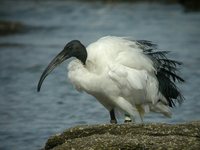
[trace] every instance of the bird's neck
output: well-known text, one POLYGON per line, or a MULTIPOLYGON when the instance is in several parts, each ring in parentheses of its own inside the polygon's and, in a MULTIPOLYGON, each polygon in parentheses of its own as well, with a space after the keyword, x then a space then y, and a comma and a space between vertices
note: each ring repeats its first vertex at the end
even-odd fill
POLYGON ((85 65, 86 64, 87 56, 87 51, 85 47, 84 46, 81 50, 81 52, 75 57, 78 59, 85 65))
POLYGON ((93 90, 93 84, 90 84, 96 82, 96 80, 97 76, 89 71, 87 68, 87 62, 86 65, 83 65, 83 64, 80 60, 76 59, 74 60, 73 60, 69 63, 68 68, 68 77, 73 84, 76 88, 76 89, 81 91, 82 90, 83 90, 89 93, 89 92, 93 90))

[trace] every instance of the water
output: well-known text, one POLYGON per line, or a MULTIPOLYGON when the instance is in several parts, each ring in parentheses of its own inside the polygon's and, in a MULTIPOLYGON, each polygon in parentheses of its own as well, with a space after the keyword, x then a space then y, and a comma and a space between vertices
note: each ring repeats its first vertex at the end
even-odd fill
POLYGON ((107 123, 109 122, 108 112, 92 97, 84 93, 77 93, 67 79, 67 75, 66 68, 67 62, 56 69, 45 81, 40 93, 36 93, 36 85, 43 70, 49 62, 63 47, 65 43, 73 39, 78 39, 86 45, 105 35, 130 36, 136 39, 145 39, 154 41, 159 44, 161 49, 172 50, 171 56, 185 63, 181 71, 183 76, 187 80, 185 84, 180 86, 186 99, 184 103, 179 107, 173 109, 174 116, 170 119, 166 119, 162 115, 150 114, 145 117, 145 122, 158 122, 177 123, 200 119, 200 103, 199 99, 200 95, 199 87, 200 83, 200 71, 199 67, 200 61, 200 13, 185 13, 182 7, 178 5, 168 5, 140 3, 136 4, 123 3, 123 4, 90 3, 86 2, 62 1, 13 1, 1 0, 0 9, 0 19, 7 20, 19 21, 29 26, 27 31, 13 35, 0 37, 0 62, 1 66, 0 77, 0 149, 5 150, 17 149, 18 150, 23 150, 27 149, 32 150, 39 149, 44 146, 45 142, 49 136, 63 131, 67 128, 77 125, 84 124, 107 123))

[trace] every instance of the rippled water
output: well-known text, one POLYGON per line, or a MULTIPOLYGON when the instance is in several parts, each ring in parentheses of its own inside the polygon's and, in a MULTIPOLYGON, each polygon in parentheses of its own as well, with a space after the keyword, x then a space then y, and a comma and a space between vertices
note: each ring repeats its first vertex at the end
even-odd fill
POLYGON ((167 119, 158 114, 150 114, 145 117, 145 122, 161 122, 176 123, 200 119, 200 87, 200 67, 200 13, 185 13, 180 5, 166 5, 141 3, 135 4, 124 3, 120 4, 93 3, 64 1, 13 1, 1 0, 0 9, 0 18, 6 20, 19 21, 29 26, 26 32, 8 36, 0 37, 0 107, 0 149, 5 150, 18 149, 16 150, 37 149, 43 147, 45 142, 49 136, 62 131, 69 127, 82 124, 109 123, 109 116, 107 111, 92 97, 84 93, 77 93, 67 79, 67 72, 66 68, 67 62, 56 69, 45 81, 40 93, 36 93, 36 86, 39 78, 44 68, 49 62, 63 47, 65 43, 73 39, 78 39, 86 45, 105 35, 130 36, 136 39, 145 39, 154 41, 159 44, 161 49, 169 50, 173 51, 170 56, 184 62, 182 74, 186 80, 185 84, 180 86, 185 97, 185 101, 181 106, 173 110, 174 115, 171 119, 167 119))

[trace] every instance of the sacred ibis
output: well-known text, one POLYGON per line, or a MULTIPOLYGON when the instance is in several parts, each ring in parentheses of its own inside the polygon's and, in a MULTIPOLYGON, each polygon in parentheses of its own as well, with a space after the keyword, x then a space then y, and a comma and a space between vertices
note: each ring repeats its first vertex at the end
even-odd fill
POLYGON ((110 113, 111 123, 117 123, 115 115, 117 109, 125 115, 125 122, 129 122, 139 115, 143 119, 144 114, 151 111, 161 113, 167 117, 171 117, 171 107, 183 101, 183 97, 176 84, 178 82, 185 82, 178 74, 177 76, 178 66, 182 64, 176 60, 168 59, 166 55, 169 51, 159 51, 156 44, 145 40, 134 40, 124 37, 107 36, 100 39, 86 47, 78 40, 74 40, 66 44, 64 48, 50 63, 44 71, 39 81, 37 90, 39 91, 44 80, 48 74, 50 74, 53 69, 64 61, 71 57, 75 58, 68 64, 68 78, 78 91, 83 91, 94 96, 110 113))

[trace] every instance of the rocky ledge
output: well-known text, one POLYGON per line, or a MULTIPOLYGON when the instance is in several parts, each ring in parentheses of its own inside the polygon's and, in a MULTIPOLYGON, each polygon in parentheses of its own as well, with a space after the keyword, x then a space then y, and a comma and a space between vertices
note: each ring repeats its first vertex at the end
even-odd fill
POLYGON ((88 150, 105 149, 114 150, 118 149, 122 150, 145 149, 183 149, 187 150, 192 149, 200 149, 200 121, 196 121, 198 122, 193 122, 181 124, 163 124, 159 123, 151 124, 113 124, 93 125, 89 125, 79 126, 68 129, 61 134, 50 137, 47 142, 44 149, 47 150, 80 150, 78 149, 84 150, 88 150))

